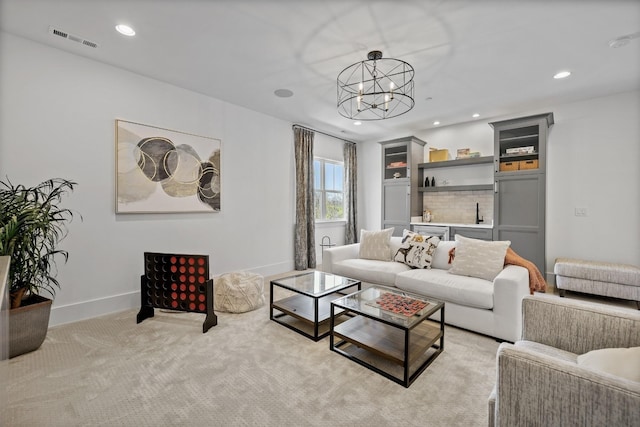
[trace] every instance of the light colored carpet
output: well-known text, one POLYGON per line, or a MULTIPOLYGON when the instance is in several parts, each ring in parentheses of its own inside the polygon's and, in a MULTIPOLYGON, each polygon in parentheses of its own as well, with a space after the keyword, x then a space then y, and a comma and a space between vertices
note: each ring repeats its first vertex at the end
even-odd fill
POLYGON ((204 315, 156 311, 155 317, 136 325, 137 309, 52 328, 40 350, 9 360, 7 420, 10 426, 367 426, 484 426, 487 422, 487 399, 495 380, 495 357, 498 345, 493 339, 450 327, 445 331, 445 350, 411 386, 407 389, 329 350, 329 338, 314 342, 270 320, 267 305, 255 311, 241 314, 218 313, 218 325, 202 334, 204 315))

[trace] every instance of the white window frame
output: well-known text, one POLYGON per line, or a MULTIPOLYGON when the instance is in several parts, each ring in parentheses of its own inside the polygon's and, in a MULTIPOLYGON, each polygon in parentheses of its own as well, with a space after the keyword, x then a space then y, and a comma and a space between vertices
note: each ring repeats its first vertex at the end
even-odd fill
POLYGON ((316 177, 314 175, 314 196, 316 191, 320 191, 322 195, 321 198, 320 214, 321 218, 315 218, 316 223, 327 222, 343 222, 347 220, 344 216, 345 208, 344 204, 345 200, 345 193, 344 185, 345 181, 344 172, 344 162, 339 160, 330 159, 319 157, 314 157, 314 170, 315 168, 315 162, 320 161, 320 183, 322 188, 320 189, 315 188, 315 181, 316 177), (329 163, 342 166, 343 172, 343 177, 342 182, 343 186, 342 191, 328 190, 324 189, 325 183, 325 164, 329 163), (343 217, 341 218, 326 219, 326 193, 333 193, 342 194, 343 206, 343 217))

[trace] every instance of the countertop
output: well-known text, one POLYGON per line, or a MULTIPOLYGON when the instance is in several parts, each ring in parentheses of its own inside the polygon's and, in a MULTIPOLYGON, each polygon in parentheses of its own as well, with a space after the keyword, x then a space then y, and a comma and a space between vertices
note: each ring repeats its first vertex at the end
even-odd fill
POLYGON ((410 225, 427 226, 435 226, 460 227, 479 228, 492 229, 493 227, 492 223, 482 223, 478 224, 472 223, 468 224, 460 223, 452 223, 430 222, 411 222, 410 225))

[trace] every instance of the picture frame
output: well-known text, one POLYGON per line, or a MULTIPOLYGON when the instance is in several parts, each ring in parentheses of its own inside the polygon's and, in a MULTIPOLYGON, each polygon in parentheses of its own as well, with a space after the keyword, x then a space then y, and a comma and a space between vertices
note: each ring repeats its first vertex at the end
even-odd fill
POLYGON ((116 213, 174 213, 197 212, 221 212, 221 160, 222 140, 215 138, 202 136, 124 120, 115 119, 116 170, 116 213))

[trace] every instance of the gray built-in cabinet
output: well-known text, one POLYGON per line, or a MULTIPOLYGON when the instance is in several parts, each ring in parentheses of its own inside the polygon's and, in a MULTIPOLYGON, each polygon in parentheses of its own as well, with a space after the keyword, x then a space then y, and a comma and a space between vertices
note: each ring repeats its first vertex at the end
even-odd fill
POLYGON ((393 236, 402 236, 403 229, 410 229, 411 216, 422 216, 422 194, 418 192, 419 184, 418 162, 423 162, 425 142, 415 137, 411 136, 392 140, 380 142, 382 149, 382 228, 394 228, 393 236))
POLYGON ((459 227, 461 226, 450 226, 450 240, 454 240, 456 234, 466 237, 471 238, 483 240, 491 241, 493 237, 491 228, 459 227))
POLYGON ((550 128, 554 123, 553 113, 543 114, 489 123, 494 129, 494 176, 495 180, 493 240, 511 240, 511 247, 517 254, 534 263, 543 274, 546 270, 545 237, 545 222, 546 152, 547 140, 550 128))

